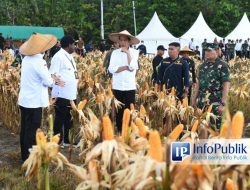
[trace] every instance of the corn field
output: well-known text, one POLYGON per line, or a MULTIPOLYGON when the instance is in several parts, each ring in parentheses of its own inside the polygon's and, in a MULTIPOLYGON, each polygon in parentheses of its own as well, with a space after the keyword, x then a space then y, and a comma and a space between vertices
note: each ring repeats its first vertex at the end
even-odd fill
MULTIPOLYGON (((229 97, 229 103, 220 132, 211 128, 209 123, 217 117, 211 111, 211 105, 207 110, 195 109, 189 105, 187 98, 181 102, 176 100, 174 87, 168 94, 164 85, 162 89, 157 85, 152 86, 150 81, 152 70, 152 60, 143 56, 139 60, 139 70, 137 74, 137 84, 136 103, 124 111, 121 134, 117 134, 114 120, 115 112, 121 104, 113 95, 111 88, 111 80, 105 72, 103 65, 104 55, 98 52, 88 54, 84 58, 74 55, 78 68, 78 73, 80 77, 78 87, 78 104, 71 102, 75 126, 71 136, 71 141, 77 141, 80 152, 81 165, 76 165, 70 162, 60 151, 60 146, 56 143, 60 140, 56 134, 52 135, 51 123, 43 126, 48 126, 46 130, 37 132, 37 145, 33 146, 30 156, 23 165, 27 180, 36 180, 41 184, 41 167, 45 173, 45 184, 44 189, 49 189, 48 179, 49 175, 48 169, 50 165, 56 165, 57 169, 68 170, 74 175, 78 182, 76 190, 91 189, 155 189, 192 190, 226 189, 231 190, 235 189, 244 190, 250 188, 250 165, 203 165, 199 162, 191 164, 189 159, 179 164, 173 164, 169 162, 170 148, 171 141, 178 141, 194 143, 203 138, 216 139, 239 139, 248 135, 248 124, 250 120, 250 100, 249 96, 250 74, 250 60, 235 59, 229 62, 231 73, 231 85, 229 97)), ((20 68, 10 68, 13 58, 6 52, 0 66, 0 86, 1 92, 0 117, 5 126, 13 131, 19 131, 20 117, 17 103, 20 79, 20 68)), ((53 113, 53 100, 50 100, 51 106, 45 110, 45 120, 51 121, 49 113, 53 113)), ((197 67, 201 63, 194 59, 197 67)))

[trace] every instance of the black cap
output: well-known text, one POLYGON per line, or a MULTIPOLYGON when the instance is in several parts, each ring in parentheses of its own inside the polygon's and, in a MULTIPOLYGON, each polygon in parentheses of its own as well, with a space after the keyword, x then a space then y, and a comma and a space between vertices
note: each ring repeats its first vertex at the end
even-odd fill
POLYGON ((169 45, 169 46, 180 47, 180 43, 178 42, 171 42, 169 45))
POLYGON ((214 43, 207 43, 207 45, 205 49, 205 50, 209 50, 207 51, 214 49, 219 49, 219 48, 218 44, 214 43))
POLYGON ((168 49, 165 49, 163 45, 159 45, 157 48, 157 50, 163 50, 163 51, 168 49))

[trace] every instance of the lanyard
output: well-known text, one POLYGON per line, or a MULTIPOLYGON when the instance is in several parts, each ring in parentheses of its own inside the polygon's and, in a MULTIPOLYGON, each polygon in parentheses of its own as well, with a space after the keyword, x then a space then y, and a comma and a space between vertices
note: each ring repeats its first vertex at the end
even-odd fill
POLYGON ((68 57, 65 53, 65 55, 67 58, 71 63, 74 70, 76 71, 74 64, 72 60, 68 58, 68 57))

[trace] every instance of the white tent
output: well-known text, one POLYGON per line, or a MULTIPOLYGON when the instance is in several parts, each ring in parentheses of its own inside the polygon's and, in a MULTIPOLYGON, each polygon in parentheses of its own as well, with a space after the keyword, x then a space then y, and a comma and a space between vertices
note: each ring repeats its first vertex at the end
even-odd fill
POLYGON ((145 46, 146 46, 148 54, 149 53, 155 53, 158 45, 164 45, 166 48, 168 44, 169 43, 173 41, 178 41, 178 39, 173 36, 163 25, 158 16, 156 12, 155 12, 152 18, 148 24, 141 33, 137 35, 137 38, 144 41, 145 46))
POLYGON ((225 38, 234 40, 239 39, 245 40, 249 38, 250 38, 250 23, 246 14, 245 12, 241 20, 235 28, 235 29, 225 38))
POLYGON ((200 12, 198 17, 194 23, 188 31, 180 37, 181 42, 182 46, 188 46, 188 45, 191 40, 191 38, 193 38, 195 44, 200 46, 202 42, 203 42, 206 37, 208 43, 209 42, 213 42, 216 37, 219 41, 221 38, 213 32, 204 19, 204 18, 201 12, 200 12))

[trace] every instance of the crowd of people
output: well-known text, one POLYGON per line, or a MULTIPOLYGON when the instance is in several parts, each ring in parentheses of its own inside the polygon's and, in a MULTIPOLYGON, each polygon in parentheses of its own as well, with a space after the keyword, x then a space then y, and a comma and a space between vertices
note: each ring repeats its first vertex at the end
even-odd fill
POLYGON ((3 51, 9 51, 11 55, 15 56, 16 52, 15 54, 15 49, 13 40, 11 36, 7 36, 7 38, 5 39, 2 34, 1 32, 0 35, 0 59, 1 61, 3 51))
MULTIPOLYGON (((18 52, 22 55, 21 68, 21 78, 19 98, 18 102, 21 110, 21 128, 20 139, 22 159, 26 160, 29 154, 28 150, 35 142, 35 130, 41 126, 42 112, 42 108, 49 106, 49 96, 55 99, 55 109, 54 134, 60 134, 60 143, 65 145, 69 144, 69 130, 72 126, 72 118, 70 114, 70 101, 77 101, 77 89, 78 77, 77 66, 71 53, 75 52, 84 57, 87 51, 82 37, 76 41, 70 36, 64 36, 59 42, 54 35, 34 34, 21 46, 18 52), (51 62, 49 69, 44 57, 45 52, 48 52, 51 62), (53 89, 50 95, 48 88, 53 89)), ((192 39, 188 47, 181 48, 180 42, 173 42, 166 44, 168 48, 161 44, 157 48, 157 53, 152 62, 152 84, 158 84, 162 90, 164 87, 168 93, 174 87, 176 91, 176 98, 181 101, 187 97, 189 102, 194 108, 206 109, 209 105, 213 105, 212 110, 217 117, 214 127, 220 130, 221 117, 226 106, 230 83, 230 74, 229 67, 226 61, 232 58, 229 50, 230 50, 232 43, 237 56, 245 58, 249 56, 249 39, 243 43, 239 39, 235 44, 230 40, 227 44, 223 41, 211 43, 207 43, 205 39, 202 45, 202 64, 197 68, 191 56, 196 56, 200 54, 198 47, 195 46, 192 39), (168 52, 169 57, 163 58, 166 51, 168 52)), ((118 132, 121 132, 122 126, 122 118, 124 109, 129 108, 131 103, 135 104, 135 95, 137 90, 136 79, 137 70, 139 69, 138 61, 140 56, 146 55, 146 47, 142 41, 140 45, 137 49, 133 47, 141 41, 125 30, 118 33, 113 33, 108 36, 113 43, 112 47, 108 52, 106 43, 103 39, 99 45, 99 50, 105 52, 104 66, 109 77, 112 77, 112 87, 113 93, 116 99, 123 103, 116 113, 116 124, 118 132)), ((2 38, 0 46, 3 47, 2 38)))
MULTIPOLYGON (((75 51, 77 54, 84 57, 87 53, 94 51, 99 50, 102 52, 104 52, 114 48, 112 45, 106 44, 106 40, 101 40, 99 44, 95 45, 91 42, 93 41, 91 40, 86 44, 81 36, 79 36, 77 40, 74 41, 74 45, 76 46, 75 51)), ((24 56, 19 51, 19 43, 15 45, 13 40, 11 36, 7 36, 6 40, 1 33, 0 34, 0 60, 1 60, 3 52, 5 51, 9 51, 11 55, 15 57, 16 59, 14 62, 13 66, 14 66, 19 63, 21 63, 21 61, 24 56)), ((48 51, 46 51, 46 56, 51 59, 60 49, 61 47, 60 41, 56 41, 58 42, 48 51)))
MULTIPOLYGON (((215 38, 213 43, 218 45, 221 51, 221 57, 227 61, 228 61, 235 58, 236 56, 240 58, 244 58, 245 59, 250 58, 250 38, 247 39, 243 41, 242 39, 236 39, 235 41, 233 40, 228 39, 226 43, 226 41, 225 39, 218 41, 217 38, 215 38)), ((204 57, 207 44, 208 44, 207 39, 204 39, 204 40, 201 45, 202 47, 202 55, 200 56, 204 57)), ((189 44, 189 48, 193 50, 196 50, 193 48, 195 48, 193 40, 193 38, 192 38, 189 44)), ((197 50, 197 45, 196 48, 197 50)))

